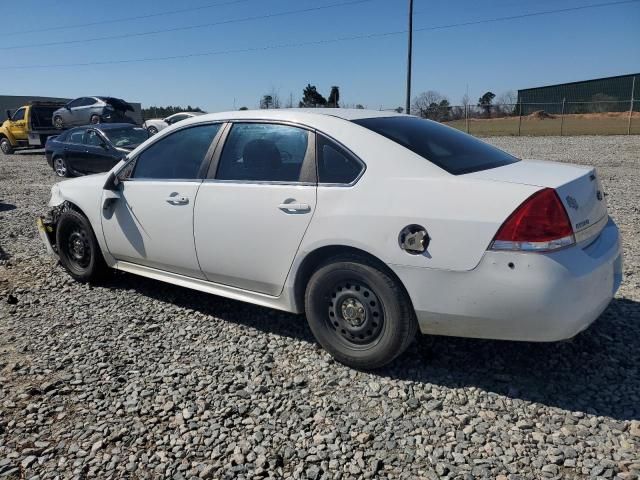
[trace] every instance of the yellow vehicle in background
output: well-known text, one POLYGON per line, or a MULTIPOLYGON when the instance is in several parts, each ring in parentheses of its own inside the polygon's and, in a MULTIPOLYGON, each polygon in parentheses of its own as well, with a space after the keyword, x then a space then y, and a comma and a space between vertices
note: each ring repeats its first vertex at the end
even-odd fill
POLYGON ((57 135, 61 132, 55 129, 52 123, 52 118, 53 112, 63 106, 63 103, 47 102, 32 102, 31 104, 23 106, 14 111, 7 110, 7 118, 0 127, 0 151, 6 155, 12 154, 16 149, 43 148, 49 136, 57 135))

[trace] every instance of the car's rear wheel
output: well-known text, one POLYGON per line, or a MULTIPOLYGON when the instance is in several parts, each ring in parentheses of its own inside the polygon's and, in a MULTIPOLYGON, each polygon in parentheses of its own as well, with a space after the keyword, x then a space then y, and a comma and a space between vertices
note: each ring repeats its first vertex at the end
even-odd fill
POLYGON ((64 128, 64 124, 63 120, 60 116, 56 116, 53 120, 54 127, 57 129, 62 129, 64 128))
POLYGON ((98 115, 95 114, 90 117, 90 123, 93 125, 100 123, 101 120, 99 115, 98 115))
POLYGON ((53 158, 52 162, 53 164, 53 169, 56 175, 60 177, 69 177, 70 173, 65 158, 58 156, 53 158))
POLYGON ((0 139, 0 149, 4 155, 10 155, 14 153, 14 149, 10 142, 7 138, 4 138, 0 139))
POLYGON ((61 215, 58 222, 56 234, 56 244, 59 257, 62 264, 72 277, 81 282, 95 281, 102 278, 107 268, 94 233, 87 219, 80 213, 74 210, 66 210, 61 215))
POLYGON ((315 271, 308 283, 305 298, 306 315, 311 329, 321 346, 340 362, 353 368, 372 369, 386 365, 404 352, 415 336, 417 328, 417 322, 406 291, 393 276, 370 260, 354 256, 332 258, 315 271))
POLYGON ((147 128, 149 135, 152 136, 158 133, 158 129, 155 127, 151 126, 147 128))

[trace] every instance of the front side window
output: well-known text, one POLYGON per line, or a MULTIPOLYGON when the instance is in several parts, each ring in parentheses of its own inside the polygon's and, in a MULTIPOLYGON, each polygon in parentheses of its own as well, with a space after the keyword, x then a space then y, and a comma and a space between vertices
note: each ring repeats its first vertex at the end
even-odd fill
POLYGON ((462 132, 435 122, 410 116, 392 116, 354 120, 355 123, 379 134, 405 147, 453 175, 457 175, 489 169, 514 163, 520 160, 503 151, 462 132))
POLYGON ((298 182, 309 144, 309 132, 303 129, 286 125, 251 123, 236 123, 232 127, 223 149, 216 177, 221 180, 298 182))
POLYGON ((189 180, 198 178, 198 174, 203 161, 210 146, 220 128, 220 124, 209 124, 196 126, 176 131, 154 143, 137 156, 132 178, 137 179, 184 179, 189 180))
POLYGON ((341 184, 350 184, 356 180, 364 168, 363 164, 343 148, 322 135, 318 135, 317 140, 317 157, 318 179, 318 183, 341 184))
POLYGON ((69 143, 82 144, 86 130, 84 129, 78 129, 80 130, 75 130, 70 133, 69 136, 69 140, 68 138, 69 143))
POLYGON ((19 108, 14 114, 12 118, 12 121, 20 121, 24 119, 25 117, 25 109, 23 108, 19 108))
POLYGON ((88 130, 85 136, 85 142, 87 145, 96 146, 100 146, 104 143, 97 131, 93 130, 88 130))

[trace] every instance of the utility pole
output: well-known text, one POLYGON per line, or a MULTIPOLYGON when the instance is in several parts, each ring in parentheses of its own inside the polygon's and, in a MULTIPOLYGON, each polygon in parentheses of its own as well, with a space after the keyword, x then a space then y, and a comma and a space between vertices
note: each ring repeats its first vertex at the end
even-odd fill
POLYGON ((409 0, 408 11, 408 41, 407 72, 406 101, 405 110, 407 114, 410 114, 411 92, 411 82, 412 60, 412 45, 413 23, 413 0, 409 0))

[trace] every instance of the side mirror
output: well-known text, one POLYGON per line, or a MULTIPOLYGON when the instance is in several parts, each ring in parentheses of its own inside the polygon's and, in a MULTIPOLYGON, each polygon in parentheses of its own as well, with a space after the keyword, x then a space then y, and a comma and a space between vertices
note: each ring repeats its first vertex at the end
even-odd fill
POLYGON ((121 183, 114 172, 111 172, 108 177, 103 187, 104 191, 105 190, 115 191, 118 190, 118 185, 121 183))
POLYGON ((103 141, 104 142, 101 142, 100 146, 105 150, 109 150, 110 148, 108 144, 103 141))
POLYGON ((64 106, 65 109, 69 111, 71 110, 71 108, 68 104, 64 106))

